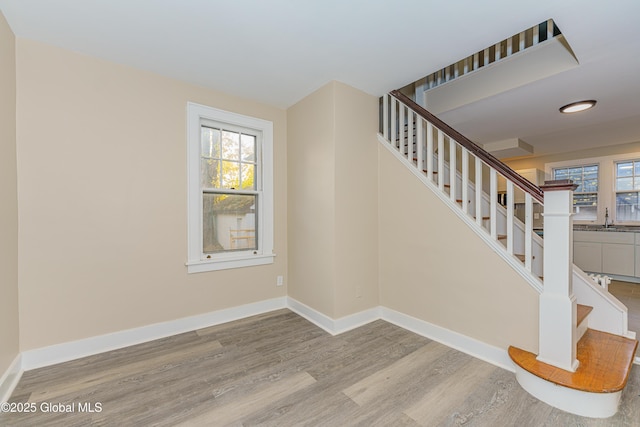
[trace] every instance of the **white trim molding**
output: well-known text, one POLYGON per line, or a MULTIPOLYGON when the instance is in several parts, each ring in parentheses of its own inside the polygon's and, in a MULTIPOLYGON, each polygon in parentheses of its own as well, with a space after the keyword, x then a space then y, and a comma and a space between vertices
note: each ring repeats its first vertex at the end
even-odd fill
POLYGON ((508 355, 507 350, 483 342, 459 333, 388 308, 381 307, 381 318, 388 322, 457 350, 511 372, 515 372, 514 365, 508 355))
POLYGON ((285 297, 281 297, 258 302, 179 319, 88 338, 27 351, 22 353, 22 370, 29 370, 64 362, 149 341, 241 319, 287 307, 285 297))
POLYGON ((18 383, 21 377, 23 372, 22 365, 22 357, 19 353, 14 360, 5 372, 0 378, 0 403, 7 402, 18 383))
POLYGON ((291 310, 332 335, 337 335, 348 331, 380 319, 380 308, 376 307, 337 319, 332 318, 290 297, 287 297, 287 307, 291 310))

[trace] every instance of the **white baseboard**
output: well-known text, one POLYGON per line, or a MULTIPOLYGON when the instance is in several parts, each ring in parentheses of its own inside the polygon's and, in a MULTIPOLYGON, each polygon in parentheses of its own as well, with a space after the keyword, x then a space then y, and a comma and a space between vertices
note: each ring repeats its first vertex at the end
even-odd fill
POLYGON ((17 385, 21 377, 23 371, 22 368, 22 357, 19 353, 6 371, 0 378, 0 403, 7 402, 13 391, 17 385))
POLYGON ((507 350, 496 347, 461 334, 422 320, 407 315, 382 306, 381 311, 381 318, 386 321, 425 337, 433 340, 504 369, 515 373, 515 367, 508 355, 507 350))
POLYGON ((68 361, 149 341, 224 323, 267 312, 288 307, 286 297, 281 297, 198 315, 103 335, 55 345, 23 352, 21 369, 25 371, 68 361))
POLYGON ((514 373, 515 367, 508 355, 507 350, 496 347, 433 324, 384 307, 377 307, 335 320, 312 308, 288 296, 287 304, 290 309, 333 335, 339 334, 379 319, 381 319, 422 336, 433 340, 514 373))
POLYGON ((287 308, 308 320, 332 335, 337 335, 364 325, 373 321, 380 319, 380 311, 378 307, 370 309, 337 319, 333 319, 318 311, 290 297, 287 297, 287 308))

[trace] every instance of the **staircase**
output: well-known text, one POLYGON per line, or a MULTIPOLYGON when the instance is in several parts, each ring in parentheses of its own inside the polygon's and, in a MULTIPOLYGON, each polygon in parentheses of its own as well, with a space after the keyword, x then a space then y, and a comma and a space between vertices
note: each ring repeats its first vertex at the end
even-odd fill
POLYGON ((382 97, 380 142, 402 162, 491 248, 501 256, 540 296, 538 354, 514 347, 509 347, 508 352, 515 366, 516 378, 522 387, 534 396, 553 406, 578 415, 601 418, 616 414, 622 390, 626 384, 637 347, 634 333, 627 329, 627 308, 572 263, 569 246, 572 242, 571 202, 573 187, 571 182, 555 182, 538 188, 491 155, 437 118, 398 90, 382 97), (533 204, 540 204, 545 210, 545 248, 543 240, 533 230, 533 204), (516 218, 513 203, 498 204, 498 184, 506 189, 506 200, 513 201, 517 196, 525 201, 525 218, 516 218))

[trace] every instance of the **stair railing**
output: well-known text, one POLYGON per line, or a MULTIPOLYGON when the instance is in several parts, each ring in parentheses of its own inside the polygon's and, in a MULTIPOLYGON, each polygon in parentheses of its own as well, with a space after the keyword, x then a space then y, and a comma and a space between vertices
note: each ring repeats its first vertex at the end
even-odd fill
POLYGON ((542 261, 541 244, 540 238, 533 232, 534 216, 534 205, 542 206, 544 198, 542 190, 518 174, 506 165, 403 94, 396 90, 383 97, 381 130, 384 137, 405 160, 443 193, 448 193, 450 200, 458 205, 464 214, 474 219, 475 225, 488 234, 491 240, 498 243, 510 257, 517 259, 536 280, 542 281, 542 261), (524 201, 524 213, 519 220, 515 214, 513 201, 518 198, 524 201), (498 200, 508 200, 504 207, 498 200), (515 232, 518 226, 523 232, 515 232))

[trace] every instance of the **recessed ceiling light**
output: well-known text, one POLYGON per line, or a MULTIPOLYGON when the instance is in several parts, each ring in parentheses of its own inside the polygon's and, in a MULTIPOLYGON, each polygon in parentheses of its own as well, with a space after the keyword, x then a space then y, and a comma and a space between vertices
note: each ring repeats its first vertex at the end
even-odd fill
POLYGON ((586 100, 582 101, 576 102, 563 106, 558 110, 562 113, 573 113, 583 111, 594 107, 597 101, 594 100, 586 100))

